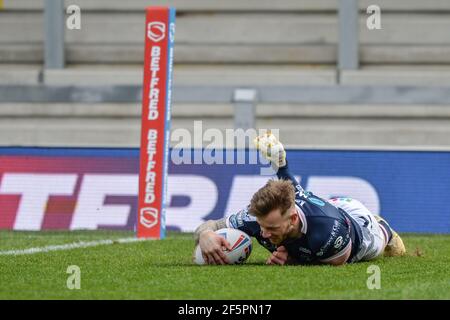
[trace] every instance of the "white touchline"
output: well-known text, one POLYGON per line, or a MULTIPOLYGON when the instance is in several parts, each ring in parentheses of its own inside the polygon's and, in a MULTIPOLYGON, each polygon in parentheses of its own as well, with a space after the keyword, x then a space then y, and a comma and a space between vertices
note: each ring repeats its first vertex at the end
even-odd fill
POLYGON ((0 251, 0 255, 22 255, 40 253, 54 251, 67 250, 105 245, 109 245, 117 243, 121 244, 149 240, 144 238, 121 238, 123 239, 109 240, 102 240, 86 242, 82 241, 68 244, 58 245, 51 245, 43 247, 38 247, 19 250, 0 251))

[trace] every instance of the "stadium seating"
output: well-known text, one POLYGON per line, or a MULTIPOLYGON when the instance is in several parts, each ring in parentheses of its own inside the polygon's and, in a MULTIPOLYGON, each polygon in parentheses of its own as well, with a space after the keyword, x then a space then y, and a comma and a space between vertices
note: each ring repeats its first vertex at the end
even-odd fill
MULTIPOLYGON (((211 86, 254 86, 379 85, 450 86, 450 2, 437 0, 423 1, 415 0, 377 1, 382 10, 382 30, 367 30, 365 8, 372 3, 365 0, 360 2, 360 60, 362 67, 358 70, 336 71, 338 32, 337 0, 284 0, 275 2, 259 0, 237 1, 179 0, 175 1, 152 1, 155 5, 171 3, 177 8, 177 22, 174 79, 175 85, 211 86)), ((142 9, 149 1, 91 0, 76 1, 82 10, 82 30, 66 30, 66 48, 67 68, 60 70, 43 70, 43 1, 21 0, 4 0, 4 10, 0 10, 0 30, 15 30, 19 32, 0 32, 0 85, 139 85, 142 80, 144 17, 142 9)), ((450 108, 446 105, 415 104, 398 106, 386 104, 380 106, 361 103, 352 105, 272 104, 264 103, 257 106, 257 127, 283 128, 283 137, 288 145, 307 146, 343 145, 362 146, 450 146, 450 108)), ((0 103, 0 145, 138 146, 139 142, 140 106, 135 103, 50 104, 40 103, 4 103, 0 103)), ((193 127, 193 120, 204 120, 204 127, 233 128, 233 107, 231 103, 175 102, 173 109, 173 128, 193 127)))

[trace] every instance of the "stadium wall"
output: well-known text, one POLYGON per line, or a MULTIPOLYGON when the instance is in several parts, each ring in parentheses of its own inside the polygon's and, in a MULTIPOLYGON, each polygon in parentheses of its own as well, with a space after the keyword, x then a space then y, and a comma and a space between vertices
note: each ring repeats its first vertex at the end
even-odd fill
MULTIPOLYGON (((108 229, 135 230, 138 188, 139 150, 135 148, 108 149, 92 148, 6 148, 0 148, 0 229, 28 230, 77 229, 108 229)), ((340 196, 357 198, 375 213, 384 215, 399 232, 438 233, 450 233, 450 209, 447 198, 450 193, 450 152, 411 151, 295 150, 288 151, 289 166, 305 188, 323 197, 340 196)), ((186 149, 182 152, 173 148, 169 167, 168 190, 168 204, 166 222, 168 230, 193 231, 197 225, 206 219, 217 219, 246 206, 252 194, 271 177, 259 174, 268 164, 237 164, 239 160, 252 158, 248 151, 216 150, 212 156, 223 161, 232 159, 233 164, 204 164, 203 155, 211 155, 211 150, 186 149), (187 161, 181 164, 175 164, 181 157, 187 161)))

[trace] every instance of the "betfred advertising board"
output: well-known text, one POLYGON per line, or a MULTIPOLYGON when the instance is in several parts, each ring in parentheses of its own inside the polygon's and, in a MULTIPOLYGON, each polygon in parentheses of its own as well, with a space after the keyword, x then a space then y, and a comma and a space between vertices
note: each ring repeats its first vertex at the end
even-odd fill
MULTIPOLYGON (((107 229, 136 230, 138 213, 139 149, 82 149, 0 148, 0 228, 15 230, 50 230, 107 229)), ((385 216, 395 229, 402 232, 450 233, 450 208, 447 204, 447 197, 450 192, 450 152, 445 152, 288 150, 288 157, 291 169, 304 188, 324 197, 342 196, 356 198, 362 202, 373 212, 385 216)), ((206 219, 217 219, 237 211, 248 204, 253 193, 273 176, 260 175, 262 164, 175 164, 169 160, 167 188, 166 226, 168 230, 191 232, 206 219)))

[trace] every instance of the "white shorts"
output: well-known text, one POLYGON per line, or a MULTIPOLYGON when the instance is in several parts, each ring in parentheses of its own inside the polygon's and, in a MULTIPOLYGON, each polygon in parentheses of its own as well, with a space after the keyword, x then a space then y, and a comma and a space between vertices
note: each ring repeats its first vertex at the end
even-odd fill
POLYGON ((361 244, 359 249, 351 261, 352 262, 372 260, 382 254, 387 243, 387 241, 383 232, 374 216, 362 203, 357 200, 349 198, 332 198, 329 202, 335 206, 341 208, 355 220, 361 228, 362 234, 361 244))

